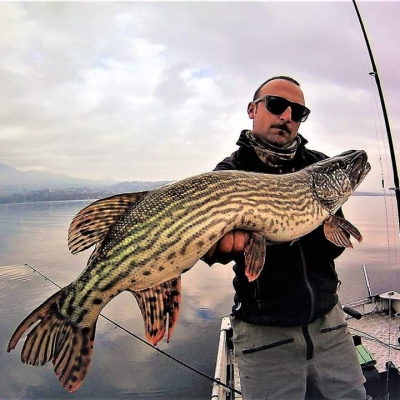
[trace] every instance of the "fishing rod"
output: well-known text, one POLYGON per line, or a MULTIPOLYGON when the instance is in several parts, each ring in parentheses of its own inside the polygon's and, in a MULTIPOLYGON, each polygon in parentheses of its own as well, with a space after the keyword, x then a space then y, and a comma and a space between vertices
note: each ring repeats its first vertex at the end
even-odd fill
MULTIPOLYGON (((394 186, 393 188, 389 188, 389 190, 394 190, 396 199, 397 207, 398 222, 399 234, 400 232, 400 189, 399 178, 397 170, 397 166, 394 148, 391 131, 388 115, 378 72, 377 68, 370 44, 358 7, 355 0, 352 0, 363 34, 371 62, 372 70, 369 75, 374 77, 378 91, 384 119, 392 165, 394 186)), ((389 399, 390 394, 389 391, 389 368, 387 368, 386 382, 385 399, 389 399)), ((391 299, 389 299, 389 317, 391 317, 391 299)), ((390 337, 390 327, 389 330, 389 353, 391 348, 390 337)))
MULTIPOLYGON (((228 390, 242 396, 242 393, 236 389, 206 374, 184 362, 180 360, 160 349, 152 345, 126 328, 101 313, 100 312, 100 316, 106 320, 141 342, 159 353, 163 355, 194 373, 212 382, 222 386, 228 390)), ((62 287, 35 268, 30 265, 26 263, 24 265, 29 268, 33 270, 33 272, 38 274, 44 278, 45 280, 50 282, 54 285, 60 289, 62 289, 62 287)))
POLYGON ((399 230, 400 228, 400 188, 399 179, 396 160, 393 142, 390 125, 385 102, 378 72, 377 68, 372 51, 366 31, 364 26, 363 21, 355 0, 352 0, 363 34, 364 38, 368 51, 372 67, 372 72, 369 73, 369 75, 373 76, 375 79, 381 104, 387 135, 389 148, 391 159, 393 174, 394 187, 388 189, 394 191, 396 198, 398 214, 398 218, 399 230))

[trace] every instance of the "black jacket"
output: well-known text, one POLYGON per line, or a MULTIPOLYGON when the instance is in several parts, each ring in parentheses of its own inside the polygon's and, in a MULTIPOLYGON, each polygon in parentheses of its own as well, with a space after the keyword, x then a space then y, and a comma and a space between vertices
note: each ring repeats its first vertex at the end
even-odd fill
MULTIPOLYGON (((301 326, 314 321, 328 312, 336 305, 338 298, 336 293, 338 285, 338 279, 333 260, 343 252, 344 248, 338 247, 327 240, 321 226, 292 244, 288 243, 267 246, 265 264, 262 272, 256 281, 250 283, 244 273, 244 259, 242 255, 235 258, 236 265, 234 267, 235 277, 233 283, 235 290, 235 304, 232 309, 235 317, 250 323, 265 325, 288 326, 301 326)), ((238 141, 239 149, 216 166, 215 170, 239 170, 269 173, 286 173, 300 170, 307 166, 326 158, 325 154, 307 149, 304 145, 308 142, 303 138, 294 158, 279 172, 265 164, 260 160, 243 132, 238 141)), ((216 261, 225 262, 230 261, 227 259, 219 259, 216 261)), ((341 209, 337 214, 343 216, 341 209)))

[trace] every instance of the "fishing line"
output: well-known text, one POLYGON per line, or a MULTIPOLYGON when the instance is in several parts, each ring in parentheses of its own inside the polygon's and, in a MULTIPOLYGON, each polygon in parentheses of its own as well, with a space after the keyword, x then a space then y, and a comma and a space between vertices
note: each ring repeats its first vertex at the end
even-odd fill
POLYGON ((386 347, 396 350, 400 350, 400 347, 383 341, 376 337, 366 332, 353 327, 351 327, 349 326, 350 329, 359 333, 361 333, 364 338, 368 340, 374 341, 383 346, 386 347))
MULTIPOLYGON (((222 386, 230 391, 234 392, 239 395, 243 394, 236 389, 208 375, 193 367, 158 348, 157 348, 146 341, 118 323, 114 321, 100 312, 100 316, 115 326, 154 350, 175 362, 181 366, 187 369, 191 372, 204 378, 212 382, 222 386)), ((32 266, 26 263, 24 265, 32 269, 34 273, 37 273, 45 279, 45 281, 48 281, 60 289, 62 289, 62 287, 32 266)))
MULTIPOLYGON (((394 190, 396 196, 396 200, 398 212, 398 221, 400 225, 400 220, 399 207, 400 209, 399 181, 395 156, 394 146, 392 140, 389 118, 387 112, 383 93, 378 72, 368 37, 357 5, 356 0, 352 0, 368 51, 372 70, 369 74, 375 79, 376 87, 378 91, 382 112, 385 124, 385 130, 390 153, 393 174, 394 188, 389 188, 389 190, 394 190)), ((386 217, 386 222, 388 254, 388 260, 390 266, 390 237, 389 226, 388 209, 386 201, 381 158, 380 159, 381 167, 382 185, 386 217)), ((396 237, 394 237, 395 261, 396 267, 395 271, 396 279, 396 284, 398 280, 398 269, 396 245, 396 237)), ((389 368, 387 368, 386 383, 385 399, 389 399, 389 368)), ((388 341, 389 339, 388 352, 388 361, 390 360, 391 342, 391 327, 389 324, 388 341)), ((391 297, 389 297, 389 317, 391 317, 391 297)), ((385 152, 386 158, 386 167, 388 167, 387 151, 385 152)), ((392 214, 394 219, 395 213, 393 209, 393 201, 392 204, 392 214)), ((383 128, 380 133, 383 137, 383 128)), ((386 171, 390 171, 389 167, 386 171)))
POLYGON ((371 115, 369 119, 373 125, 376 140, 381 182, 381 189, 386 225, 386 246, 387 250, 386 255, 387 264, 390 266, 394 264, 395 282, 399 282, 399 267, 397 246, 399 238, 396 234, 396 219, 397 211, 394 197, 389 193, 394 189, 386 187, 386 183, 392 180, 390 174, 391 169, 388 155, 386 131, 382 113, 382 108, 377 98, 376 91, 375 73, 371 71, 371 59, 365 51, 365 40, 362 33, 359 28, 360 22, 354 12, 354 6, 347 2, 347 7, 350 21, 356 38, 355 42, 363 70, 363 75, 371 109, 371 115))
MULTIPOLYGON (((387 222, 389 219, 387 210, 386 197, 387 193, 385 184, 386 180, 390 182, 390 161, 388 155, 387 148, 385 151, 385 144, 387 141, 382 113, 382 109, 376 95, 376 83, 370 78, 374 78, 375 73, 371 71, 370 59, 365 52, 365 41, 359 27, 360 24, 355 14, 354 16, 354 7, 348 3, 348 10, 355 35, 357 39, 356 43, 360 59, 362 60, 362 64, 364 71, 363 77, 368 88, 367 92, 369 96, 369 100, 372 113, 370 120, 373 122, 377 146, 377 151, 379 158, 382 192, 384 196, 386 219, 387 222)), ((390 233, 388 230, 388 249, 390 248, 389 239, 390 233)))

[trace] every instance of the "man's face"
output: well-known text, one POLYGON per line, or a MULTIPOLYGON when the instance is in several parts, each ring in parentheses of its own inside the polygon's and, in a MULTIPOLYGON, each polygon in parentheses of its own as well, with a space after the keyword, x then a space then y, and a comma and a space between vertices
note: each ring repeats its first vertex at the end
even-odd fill
MULTIPOLYGON (((248 114, 250 119, 253 119, 253 132, 272 144, 278 147, 287 147, 293 142, 297 134, 301 122, 296 122, 292 120, 292 111, 290 106, 281 115, 275 115, 265 109, 265 101, 261 101, 257 103, 251 102, 248 107, 248 114)), ((281 79, 277 79, 269 82, 262 87, 258 97, 262 97, 266 95, 272 95, 282 97, 290 101, 304 105, 304 96, 299 86, 289 81, 281 79)))

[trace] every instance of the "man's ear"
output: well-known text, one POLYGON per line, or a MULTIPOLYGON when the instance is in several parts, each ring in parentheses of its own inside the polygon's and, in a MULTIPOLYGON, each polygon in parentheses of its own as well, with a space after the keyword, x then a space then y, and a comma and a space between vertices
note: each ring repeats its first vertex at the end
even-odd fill
POLYGON ((256 111, 257 104, 253 102, 250 102, 248 105, 247 112, 250 119, 254 119, 254 115, 256 111))

